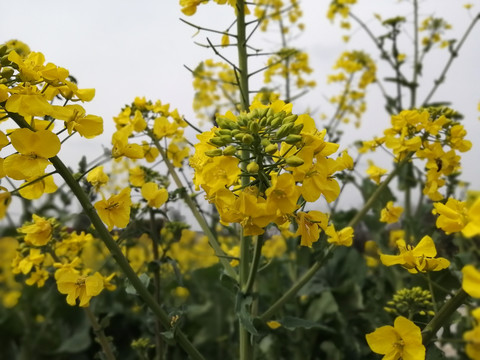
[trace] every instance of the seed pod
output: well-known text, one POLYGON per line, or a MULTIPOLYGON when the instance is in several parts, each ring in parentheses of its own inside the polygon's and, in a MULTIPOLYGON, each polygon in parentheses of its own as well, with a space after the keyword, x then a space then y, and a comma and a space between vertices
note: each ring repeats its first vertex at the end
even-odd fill
POLYGON ((303 138, 299 135, 291 134, 289 134, 284 141, 288 144, 292 145, 297 143, 303 138))
POLYGON ((253 141, 254 140, 253 136, 249 134, 245 134, 242 138, 242 142, 245 144, 251 144, 253 141))
POLYGON ((286 159, 286 164, 293 167, 297 167, 302 165, 304 164, 304 160, 297 156, 291 156, 286 159))
POLYGON ((257 173, 259 169, 259 165, 255 162, 250 162, 247 166, 246 168, 247 172, 252 173, 257 173))
POLYGON ((223 150, 223 155, 228 156, 233 156, 236 152, 237 150, 235 146, 231 145, 227 147, 223 150))
POLYGON ((220 149, 213 149, 205 151, 205 155, 209 157, 214 157, 223 155, 222 154, 222 150, 220 149))

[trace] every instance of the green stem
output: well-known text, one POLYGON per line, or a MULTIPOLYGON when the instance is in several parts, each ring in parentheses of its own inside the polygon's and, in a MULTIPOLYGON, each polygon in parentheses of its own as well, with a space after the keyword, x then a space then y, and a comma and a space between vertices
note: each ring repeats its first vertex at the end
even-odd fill
MULTIPOLYGON (((259 317, 261 320, 266 321, 274 315, 277 311, 281 309, 284 304, 296 295, 299 290, 307 283, 322 266, 323 262, 334 249, 335 245, 329 245, 325 252, 324 256, 319 260, 317 260, 309 270, 303 274, 301 278, 296 281, 276 302, 259 317)), ((396 167, 382 183, 378 187, 365 204, 364 206, 354 217, 348 224, 347 227, 355 227, 359 222, 363 218, 386 188, 390 182, 398 173, 403 165, 409 161, 413 153, 411 153, 403 160, 396 167)))
POLYGON ((100 344, 104 355, 107 360, 117 360, 112 350, 111 345, 103 330, 101 326, 98 322, 97 319, 88 306, 84 308, 84 309, 87 316, 92 326, 92 328, 96 336, 98 341, 100 344))
POLYGON ((253 287, 253 286, 257 272, 260 261, 262 245, 263 245, 263 236, 259 237, 260 236, 256 236, 256 239, 254 251, 252 263, 250 269, 245 286, 242 290, 242 293, 246 295, 250 293, 253 287))
POLYGON ((418 0, 413 0, 414 12, 414 52, 413 71, 412 86, 410 87, 411 93, 411 98, 410 107, 412 110, 415 106, 416 102, 417 85, 417 81, 419 70, 420 63, 418 62, 419 58, 419 54, 418 50, 419 46, 418 35, 418 0))
MULTIPOLYGON (((186 193, 183 197, 185 202, 190 209, 194 217, 204 233, 208 238, 210 246, 211 245, 223 266, 227 275, 236 280, 238 277, 236 272, 230 264, 216 237, 214 235, 205 219, 199 211, 193 200, 186 193)), ((173 165, 168 158, 163 148, 151 130, 148 130, 148 134, 159 151, 178 189, 180 189, 184 187, 173 165)))
POLYGON ((445 304, 435 315, 422 331, 423 343, 427 344, 430 342, 437 332, 446 322, 450 317, 465 301, 468 297, 468 294, 461 288, 453 297, 448 300, 445 304))
MULTIPOLYGON (((96 231, 98 236, 109 250, 124 274, 128 279, 139 295, 160 321, 164 328, 170 328, 170 318, 143 284, 133 269, 97 213, 88 196, 62 161, 56 156, 49 159, 52 164, 68 186, 81 205, 85 213, 89 218, 96 231)), ((183 349, 192 359, 199 360, 204 360, 204 358, 196 348, 187 338, 184 333, 177 329, 175 333, 175 339, 183 349)), ((19 127, 32 129, 20 115, 9 113, 9 116, 16 122, 19 127)))
POLYGON ((249 84, 248 77, 249 79, 248 68, 247 41, 246 37, 245 10, 245 0, 237 0, 236 4, 237 8, 237 42, 239 77, 239 84, 241 96, 241 110, 247 111, 249 107, 249 84))
POLYGON ((458 52, 473 29, 476 23, 476 22, 480 20, 480 12, 472 21, 465 33, 456 47, 450 53, 450 57, 440 75, 435 81, 433 87, 423 102, 421 106, 426 106, 440 85, 444 82, 446 74, 448 71, 454 59, 458 56, 458 52))

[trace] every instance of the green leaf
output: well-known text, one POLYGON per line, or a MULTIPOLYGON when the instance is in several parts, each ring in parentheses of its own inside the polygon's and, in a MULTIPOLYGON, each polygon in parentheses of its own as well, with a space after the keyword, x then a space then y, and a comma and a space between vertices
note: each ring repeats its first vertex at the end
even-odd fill
MULTIPOLYGON (((129 294, 134 295, 138 295, 137 291, 136 290, 133 286, 128 278, 126 278, 125 281, 125 291, 129 294)), ((145 273, 144 273, 139 276, 139 278, 140 280, 145 287, 148 287, 150 281, 150 277, 145 273)))
POLYGON ((331 334, 336 334, 335 330, 328 326, 322 325, 317 322, 296 317, 285 316, 282 320, 278 321, 282 324, 282 326, 288 330, 294 330, 298 328, 311 329, 313 328, 322 330, 324 332, 331 334))
POLYGON ((259 334, 257 330, 253 324, 253 319, 250 312, 250 307, 253 300, 252 296, 243 297, 240 293, 237 297, 236 308, 236 313, 239 318, 241 324, 250 334, 255 335, 259 334))
POLYGON ((76 331, 69 337, 62 341, 61 345, 56 349, 55 353, 77 353, 85 350, 90 347, 91 343, 90 331, 90 327, 85 318, 84 320, 77 324, 75 328, 76 331))

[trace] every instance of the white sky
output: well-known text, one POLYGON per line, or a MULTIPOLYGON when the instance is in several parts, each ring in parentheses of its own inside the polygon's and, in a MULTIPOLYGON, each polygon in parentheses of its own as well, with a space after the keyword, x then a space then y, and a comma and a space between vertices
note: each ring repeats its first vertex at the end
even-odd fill
MULTIPOLYGON (((197 24, 224 30, 233 20, 233 11, 230 7, 211 4, 200 6, 195 16, 187 18, 181 13, 177 0, 85 0, 79 1, 57 0, 1 0, 0 7, 2 18, 0 25, 0 42, 16 39, 26 42, 32 50, 43 52, 47 61, 66 68, 78 79, 80 88, 96 87, 96 97, 92 102, 84 104, 88 113, 103 116, 105 124, 105 134, 93 141, 77 138, 70 139, 66 146, 71 150, 62 150, 61 158, 74 165, 82 155, 87 154, 91 160, 101 151, 101 144, 109 145, 113 126, 112 117, 118 114, 122 106, 131 102, 137 95, 169 103, 190 120, 194 119, 192 108, 193 91, 191 86, 192 76, 182 65, 194 68, 202 59, 215 58, 211 51, 194 45, 193 41, 204 42, 206 34, 202 33, 192 38, 196 31, 180 21, 180 17, 197 24)), ((334 94, 336 90, 326 85, 326 77, 339 54, 345 49, 362 49, 368 51, 378 60, 378 54, 364 34, 354 26, 352 40, 347 44, 343 43, 337 27, 332 26, 325 16, 329 1, 302 0, 305 17, 306 31, 298 40, 297 46, 310 53, 311 66, 316 70, 312 77, 317 81, 318 87, 301 101, 301 111, 308 106, 331 114, 332 110, 324 99, 334 94)), ((476 27, 450 70, 446 83, 436 94, 434 100, 451 100, 452 106, 466 115, 465 125, 469 132, 468 138, 474 142, 474 147, 464 158, 465 178, 480 190, 480 179, 476 164, 479 155, 480 125, 477 104, 480 99, 480 45, 480 26, 476 27)), ((365 139, 382 132, 389 122, 377 87, 372 84, 367 111, 360 131, 347 127, 344 148, 361 137, 365 139)), ((428 15, 442 16, 454 26, 452 33, 458 37, 472 20, 460 1, 452 0, 421 1, 421 17, 428 15)), ((361 1, 354 11, 370 25, 375 26, 374 11, 385 18, 397 14, 408 15, 412 13, 409 1, 383 0, 379 1, 361 1)), ((424 71, 426 81, 420 90, 419 99, 423 100, 439 70, 447 60, 447 51, 434 50, 430 53, 424 71)), ((480 3, 476 0, 473 15, 480 10, 480 3)), ((268 34, 261 34, 257 37, 264 42, 268 34)), ((393 75, 384 72, 379 74, 380 78, 393 75)), ((278 43, 275 37, 272 48, 278 43)), ((313 116, 318 121, 318 113, 313 116)))

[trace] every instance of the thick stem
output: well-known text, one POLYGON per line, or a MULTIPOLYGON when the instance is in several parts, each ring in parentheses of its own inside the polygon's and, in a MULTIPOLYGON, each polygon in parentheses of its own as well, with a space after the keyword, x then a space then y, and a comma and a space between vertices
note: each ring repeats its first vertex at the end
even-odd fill
POLYGON ((453 313, 464 303, 468 296, 468 294, 461 288, 452 298, 448 300, 445 304, 435 315, 422 331, 423 343, 428 344, 432 339, 440 328, 444 325, 453 313))
POLYGON ((419 33, 418 26, 418 0, 413 0, 414 12, 414 54, 413 69, 412 86, 410 87, 411 95, 410 108, 412 109, 415 107, 416 103, 417 84, 417 80, 419 72, 419 53, 418 48, 419 50, 418 31, 419 33))
POLYGON ((101 326, 98 322, 97 319, 88 306, 84 309, 87 316, 92 326, 92 328, 102 349, 104 355, 107 360, 117 360, 112 350, 111 345, 103 330, 101 326))

